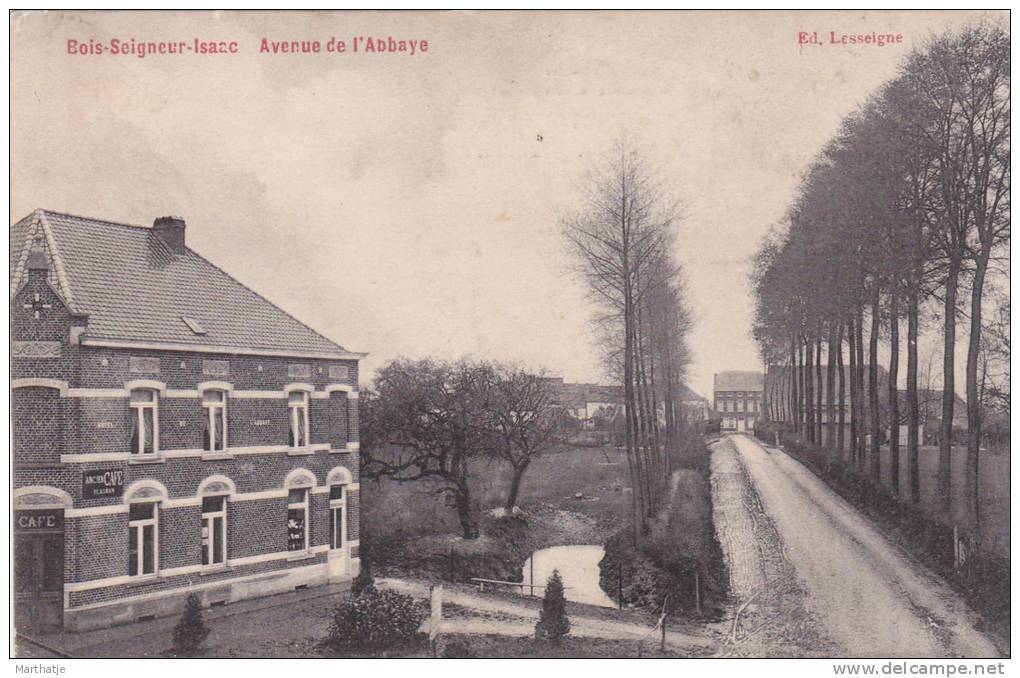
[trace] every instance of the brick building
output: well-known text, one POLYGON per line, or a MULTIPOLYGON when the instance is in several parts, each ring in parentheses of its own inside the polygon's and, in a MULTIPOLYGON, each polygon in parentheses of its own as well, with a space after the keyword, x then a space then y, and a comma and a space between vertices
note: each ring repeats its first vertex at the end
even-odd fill
POLYGON ((16 624, 20 627, 59 627, 83 630, 180 612, 187 594, 196 593, 207 606, 353 578, 359 570, 358 362, 361 357, 322 336, 238 282, 186 246, 184 220, 160 217, 150 229, 38 210, 11 227, 12 465, 16 624))
POLYGON ((753 432, 756 420, 762 416, 762 409, 764 385, 763 373, 751 371, 727 371, 714 374, 714 403, 716 411, 721 418, 721 431, 753 432))

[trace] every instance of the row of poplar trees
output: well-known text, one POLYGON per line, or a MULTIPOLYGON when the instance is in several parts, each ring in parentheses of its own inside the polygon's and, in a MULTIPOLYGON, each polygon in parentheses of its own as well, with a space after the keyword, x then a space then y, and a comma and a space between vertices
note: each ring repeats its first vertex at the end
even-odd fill
POLYGON ((562 231, 579 274, 599 310, 593 321, 608 371, 621 387, 624 405, 626 454, 632 489, 633 526, 636 536, 647 533, 650 521, 665 500, 680 448, 684 419, 681 396, 689 355, 686 341, 693 322, 686 301, 682 269, 676 258, 680 208, 642 151, 621 141, 591 169, 581 207, 562 222, 562 231))
MULTIPOLYGON (((938 487, 944 510, 949 511, 958 324, 968 326, 965 387, 967 417, 966 494, 970 515, 977 516, 977 482, 986 371, 982 358, 997 337, 990 336, 983 318, 1009 316, 1008 296, 994 293, 1007 280, 1010 222, 1010 36, 997 25, 978 25, 937 36, 907 57, 896 76, 850 116, 807 171, 782 227, 764 239, 752 273, 757 306, 753 332, 767 364, 797 375, 780 398, 773 392, 767 415, 790 422, 813 443, 849 453, 850 460, 864 466, 866 435, 870 436, 870 473, 876 484, 880 479, 879 445, 887 429, 892 460, 899 460, 899 423, 908 424, 908 484, 902 489, 898 463, 891 464, 893 491, 920 502, 918 447, 918 339, 929 327, 941 329, 943 352, 938 487), (888 342, 888 430, 880 414, 878 342, 888 342), (901 414, 897 388, 904 319, 906 326, 906 412, 901 414), (844 440, 844 389, 849 387, 849 440, 844 440), (823 411, 838 426, 822 426, 823 411), (837 387, 822 389, 824 370, 826 382, 837 387)), ((1008 364, 1008 328, 1005 333, 1004 356, 1008 364)), ((1003 352, 1002 336, 994 348, 1003 352)), ((1005 400, 1008 411, 1008 371, 1005 400)))

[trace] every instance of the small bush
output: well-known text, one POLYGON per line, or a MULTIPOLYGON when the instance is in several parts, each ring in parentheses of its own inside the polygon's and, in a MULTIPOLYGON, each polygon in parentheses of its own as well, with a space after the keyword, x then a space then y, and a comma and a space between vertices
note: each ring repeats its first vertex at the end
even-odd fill
POLYGON ((173 643, 175 655, 183 656, 195 656, 200 650, 210 631, 204 622, 199 598, 194 594, 190 594, 187 599, 186 607, 178 623, 173 630, 173 643))
POLYGON ((415 637, 428 611, 411 597, 394 592, 370 588, 341 602, 333 610, 326 645, 336 651, 357 649, 370 650, 407 642, 415 637))
POLYGON ((455 638, 447 643, 443 649, 442 658, 453 658, 457 659, 466 658, 476 658, 477 656, 468 641, 462 638, 455 638))
POLYGON ((539 622, 535 626, 536 639, 547 640, 557 646, 563 637, 570 633, 570 622, 565 610, 565 599, 563 585, 558 570, 554 570, 547 583, 539 622))

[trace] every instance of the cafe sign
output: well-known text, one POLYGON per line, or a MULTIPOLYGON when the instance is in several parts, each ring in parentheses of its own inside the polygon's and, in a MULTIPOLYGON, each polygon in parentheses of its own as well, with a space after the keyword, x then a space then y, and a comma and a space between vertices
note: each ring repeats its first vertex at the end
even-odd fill
POLYGON ((97 469, 82 472, 82 495, 84 499, 111 498, 122 497, 124 486, 124 471, 120 469, 97 469))
POLYGON ((20 532, 50 530, 63 530, 63 509, 33 509, 31 510, 18 510, 14 512, 15 529, 20 532))

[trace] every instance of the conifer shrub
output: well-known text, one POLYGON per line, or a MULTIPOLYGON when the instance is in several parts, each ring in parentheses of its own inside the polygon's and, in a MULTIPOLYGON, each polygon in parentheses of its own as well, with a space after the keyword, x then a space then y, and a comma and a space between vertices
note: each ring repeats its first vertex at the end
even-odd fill
POLYGON ((179 656, 186 656, 190 657, 199 654, 206 639, 211 630, 205 625, 202 613, 200 601, 196 594, 190 594, 187 599, 185 609, 178 623, 173 630, 173 641, 174 653, 179 656))
POLYGON ((565 599, 563 585, 558 570, 554 570, 547 583, 539 622, 536 624, 535 631, 536 639, 548 641, 555 645, 559 645, 561 639, 570 633, 570 622, 565 610, 565 599))

